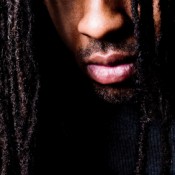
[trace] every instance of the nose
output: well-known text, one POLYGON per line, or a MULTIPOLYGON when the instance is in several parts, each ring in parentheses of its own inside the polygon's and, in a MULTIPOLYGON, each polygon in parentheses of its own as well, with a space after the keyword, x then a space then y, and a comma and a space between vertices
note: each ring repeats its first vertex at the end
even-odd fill
POLYGON ((83 17, 80 20, 78 26, 78 32, 94 39, 100 39, 104 37, 109 33, 121 29, 124 25, 124 17, 119 9, 121 7, 120 6, 116 0, 115 3, 116 4, 110 4, 111 0, 110 2, 109 0, 107 4, 105 0, 87 0, 87 4, 86 4, 84 9, 84 13, 83 17))

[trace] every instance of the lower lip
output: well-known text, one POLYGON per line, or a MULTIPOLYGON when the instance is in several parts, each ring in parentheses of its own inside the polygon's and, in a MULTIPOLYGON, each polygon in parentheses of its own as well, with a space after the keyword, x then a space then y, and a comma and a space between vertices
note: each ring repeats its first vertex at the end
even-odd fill
POLYGON ((126 80, 132 76, 134 71, 132 62, 131 64, 123 64, 115 66, 111 66, 97 65, 92 64, 87 66, 88 75, 94 80, 99 83, 102 84, 109 84, 120 83, 126 80))

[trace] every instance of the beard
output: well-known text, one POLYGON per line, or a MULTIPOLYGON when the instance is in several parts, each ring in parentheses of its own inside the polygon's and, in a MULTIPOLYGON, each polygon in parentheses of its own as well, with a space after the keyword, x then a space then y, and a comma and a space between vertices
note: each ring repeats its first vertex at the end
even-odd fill
POLYGON ((93 90, 95 93, 99 98, 100 99, 108 103, 113 104, 134 104, 138 102, 140 97, 140 95, 143 90, 142 88, 138 88, 136 84, 137 80, 133 78, 132 80, 128 80, 128 81, 123 83, 119 85, 114 84, 110 85, 104 85, 94 82, 92 84, 93 90))
POLYGON ((76 56, 77 62, 79 62, 80 68, 84 69, 84 64, 93 53, 100 52, 106 53, 110 50, 115 51, 117 50, 127 52, 135 56, 134 66, 133 67, 135 74, 130 78, 124 82, 117 84, 110 84, 106 85, 90 80, 90 83, 92 83, 93 90, 98 97, 106 102, 114 104, 118 104, 139 103, 143 98, 149 101, 154 101, 154 99, 152 100, 159 90, 160 92, 159 85, 160 81, 160 77, 157 77, 157 73, 155 72, 157 64, 154 59, 152 61, 153 56, 148 53, 141 55, 138 51, 138 46, 136 41, 134 40, 123 41, 113 42, 103 41, 91 40, 85 48, 81 48, 77 51, 76 56))
MULTIPOLYGON (((133 77, 126 81, 122 83, 105 85, 99 83, 92 80, 93 81, 89 80, 92 85, 93 90, 98 97, 102 100, 108 103, 115 104, 121 104, 134 103, 138 101, 138 95, 140 92, 141 88, 137 87, 137 83, 135 82, 140 82, 136 78, 140 76, 133 76, 133 77)), ((132 53, 131 55, 136 53, 137 47, 136 43, 132 41, 122 42, 113 43, 105 41, 97 41, 92 40, 87 46, 85 49, 81 48, 80 47, 76 55, 77 60, 80 64, 80 68, 82 67, 83 69, 84 65, 84 61, 86 61, 91 54, 98 52, 104 52, 104 53, 110 50, 114 50, 114 51, 118 50, 126 52, 132 53)), ((136 64, 134 68, 137 73, 137 65, 136 64)))
POLYGON ((133 98, 136 97, 136 93, 134 89, 130 88, 118 88, 110 86, 105 86, 105 87, 99 84, 95 83, 93 83, 94 90, 96 94, 97 94, 99 98, 109 103, 114 104, 121 104, 130 103, 132 101, 133 103, 133 98))

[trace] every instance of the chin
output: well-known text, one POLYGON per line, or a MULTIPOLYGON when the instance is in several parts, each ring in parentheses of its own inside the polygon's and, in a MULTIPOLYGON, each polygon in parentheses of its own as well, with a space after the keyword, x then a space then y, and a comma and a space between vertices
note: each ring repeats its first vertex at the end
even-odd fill
POLYGON ((102 100, 105 102, 112 104, 133 104, 137 103, 138 99, 137 97, 138 97, 139 92, 138 92, 139 90, 133 87, 128 87, 113 85, 104 85, 96 83, 93 83, 94 90, 96 95, 102 100))

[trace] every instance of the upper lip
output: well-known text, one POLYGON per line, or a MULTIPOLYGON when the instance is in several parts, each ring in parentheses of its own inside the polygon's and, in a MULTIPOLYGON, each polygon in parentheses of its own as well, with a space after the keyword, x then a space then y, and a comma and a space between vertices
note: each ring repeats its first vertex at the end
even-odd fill
POLYGON ((129 63, 134 62, 135 56, 133 54, 129 54, 125 52, 117 52, 113 51, 108 53, 104 53, 98 52, 93 54, 89 57, 86 59, 86 63, 89 64, 94 64, 106 66, 113 66, 121 64, 125 64, 129 63))

